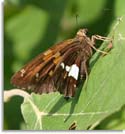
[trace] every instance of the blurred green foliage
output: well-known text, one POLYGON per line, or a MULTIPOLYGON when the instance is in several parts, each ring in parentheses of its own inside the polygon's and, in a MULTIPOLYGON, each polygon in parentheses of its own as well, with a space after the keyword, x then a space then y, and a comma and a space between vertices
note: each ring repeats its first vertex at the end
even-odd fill
POLYGON ((125 128, 125 106, 121 108, 121 110, 111 115, 102 121, 96 128, 97 129, 104 129, 104 128, 108 130, 108 129, 113 130, 124 130, 125 128))
MULTIPOLYGON (((10 83, 10 79, 13 73, 21 67, 28 61, 37 55, 45 50, 49 47, 57 42, 61 41, 65 39, 73 37, 77 30, 84 27, 89 29, 89 35, 96 34, 107 36, 110 30, 112 24, 114 20, 115 20, 119 17, 119 13, 114 10, 117 9, 123 10, 119 8, 125 4, 120 4, 119 4, 118 0, 98 0, 91 1, 85 0, 44 0, 5 0, 4 5, 4 89, 7 90, 13 87, 10 83), (76 15, 78 15, 77 23, 76 21, 76 15)), ((5 129, 19 129, 22 124, 23 120, 20 110, 20 105, 22 102, 22 98, 14 97, 10 102, 5 104, 4 109, 4 123, 5 129)), ((100 126, 99 128, 104 128, 100 126)))

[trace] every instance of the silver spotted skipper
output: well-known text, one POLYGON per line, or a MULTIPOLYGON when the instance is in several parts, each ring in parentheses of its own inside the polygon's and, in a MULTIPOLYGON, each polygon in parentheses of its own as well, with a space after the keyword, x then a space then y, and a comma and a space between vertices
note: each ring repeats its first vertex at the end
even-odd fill
POLYGON ((75 37, 76 38, 66 40, 53 46, 46 51, 42 53, 35 58, 26 65, 19 71, 14 74, 11 79, 11 83, 16 86, 23 89, 31 90, 36 93, 42 94, 43 93, 48 93, 57 91, 64 95, 66 97, 72 97, 74 96, 76 92, 76 88, 78 85, 79 80, 87 77, 88 75, 88 62, 93 53, 93 49, 100 52, 104 54, 106 54, 106 52, 96 49, 95 44, 95 39, 101 40, 105 40, 106 37, 102 37, 97 35, 92 36, 91 38, 86 35, 87 31, 87 29, 80 29, 77 33, 75 37))

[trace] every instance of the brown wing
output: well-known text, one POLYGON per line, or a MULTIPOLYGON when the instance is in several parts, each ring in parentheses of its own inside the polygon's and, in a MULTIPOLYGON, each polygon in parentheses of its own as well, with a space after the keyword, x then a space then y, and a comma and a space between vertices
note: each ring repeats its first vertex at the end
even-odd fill
POLYGON ((81 52, 79 51, 78 51, 74 52, 75 53, 69 55, 65 61, 63 61, 65 67, 63 69, 62 67, 58 68, 58 69, 55 76, 54 77, 54 83, 56 88, 60 93, 64 94, 65 97, 73 97, 75 95, 76 89, 76 88, 80 74, 80 71, 79 71, 81 64, 80 65, 82 58, 80 55, 81 52), (74 70, 74 72, 70 71, 74 68, 71 67, 76 66, 76 70, 74 70), (71 73, 72 72, 72 75, 68 75, 71 73))
POLYGON ((75 39, 70 39, 55 45, 43 53, 39 55, 26 65, 19 71, 14 74, 11 79, 11 83, 16 86, 22 88, 29 89, 33 89, 33 91, 35 91, 39 93, 45 92, 49 92, 54 90, 54 83, 52 79, 51 80, 53 73, 55 73, 58 69, 60 64, 68 55, 69 49, 71 51, 69 54, 71 54, 79 48, 77 44, 78 44, 79 40, 75 39), (42 90, 41 88, 42 86, 42 90))
MULTIPOLYGON (((34 90, 34 92, 39 93, 46 93, 54 91, 58 91, 66 97, 71 97, 75 95, 75 92, 77 84, 78 78, 76 78, 73 76, 73 73, 70 77, 69 74, 73 65, 77 65, 75 66, 79 69, 82 58, 80 53, 81 53, 79 45, 77 45, 77 47, 70 48, 67 52, 66 51, 64 55, 61 56, 63 57, 60 63, 57 63, 60 65, 56 65, 56 67, 51 70, 52 74, 51 73, 46 74, 44 78, 42 77, 35 87, 34 90), (56 71, 53 71, 54 70, 56 71)), ((74 74, 79 76, 80 71, 77 71, 78 74, 74 74)))

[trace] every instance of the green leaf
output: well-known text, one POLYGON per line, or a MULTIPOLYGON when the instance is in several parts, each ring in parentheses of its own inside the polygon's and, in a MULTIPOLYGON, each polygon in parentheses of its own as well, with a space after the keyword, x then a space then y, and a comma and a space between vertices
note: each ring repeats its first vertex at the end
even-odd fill
POLYGON ((103 129, 107 130, 105 129, 116 130, 124 130, 125 128, 125 107, 121 107, 123 108, 119 111, 111 115, 104 120, 98 125, 100 126, 97 126, 97 129, 102 129, 105 130, 103 129))

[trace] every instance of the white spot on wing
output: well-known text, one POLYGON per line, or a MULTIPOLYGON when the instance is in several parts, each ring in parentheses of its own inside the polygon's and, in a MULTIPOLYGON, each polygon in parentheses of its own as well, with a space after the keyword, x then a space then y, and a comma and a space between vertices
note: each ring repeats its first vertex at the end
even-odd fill
POLYGON ((67 65, 66 66, 65 68, 67 72, 69 72, 71 67, 67 65))
POLYGON ((36 73, 36 78, 40 77, 39 76, 39 73, 36 73))
POLYGON ((31 89, 31 86, 28 86, 28 90, 31 89))
POLYGON ((73 78, 77 80, 78 78, 79 71, 79 67, 75 64, 74 63, 71 67, 70 71, 69 72, 68 76, 72 76, 73 78))
POLYGON ((26 71, 24 70, 26 69, 21 69, 20 73, 21 71, 21 77, 23 77, 26 71))
POLYGON ((65 68, 65 66, 63 62, 60 64, 63 69, 65 68))
POLYGON ((76 89, 76 85, 72 85, 75 87, 76 89))

